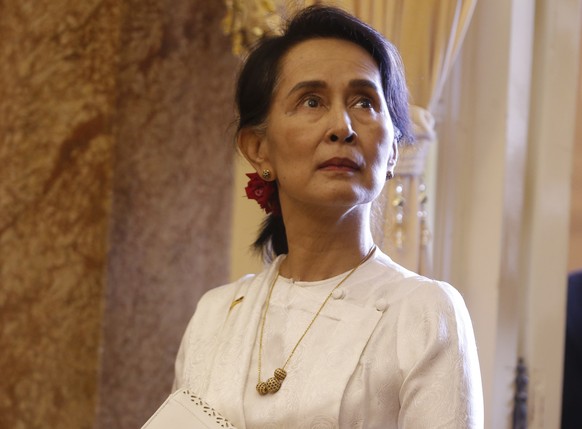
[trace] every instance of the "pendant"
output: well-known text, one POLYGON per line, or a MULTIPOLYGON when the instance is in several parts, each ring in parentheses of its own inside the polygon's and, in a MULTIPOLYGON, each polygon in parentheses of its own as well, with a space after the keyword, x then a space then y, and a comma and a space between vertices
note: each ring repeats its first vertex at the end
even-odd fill
POLYGON ((273 394, 280 390, 283 381, 286 377, 287 374, 285 370, 281 368, 277 368, 274 372, 274 377, 269 378, 266 382, 259 381, 256 387, 257 390, 260 395, 265 395, 269 393, 273 394))
POLYGON ((267 383, 263 382, 260 381, 256 386, 256 388, 258 392, 260 395, 264 395, 268 393, 267 383))

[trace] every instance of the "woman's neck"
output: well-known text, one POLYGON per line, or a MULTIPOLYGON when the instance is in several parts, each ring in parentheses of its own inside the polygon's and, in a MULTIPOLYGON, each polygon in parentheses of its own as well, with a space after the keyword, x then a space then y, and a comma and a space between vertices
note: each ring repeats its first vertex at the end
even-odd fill
POLYGON ((326 216, 319 213, 318 216, 308 215, 304 213, 285 215, 285 225, 289 252, 282 264, 279 271, 282 276, 302 281, 317 281, 335 276, 354 268, 367 255, 374 244, 370 228, 370 215, 368 206, 361 206, 339 216, 330 214, 326 216))

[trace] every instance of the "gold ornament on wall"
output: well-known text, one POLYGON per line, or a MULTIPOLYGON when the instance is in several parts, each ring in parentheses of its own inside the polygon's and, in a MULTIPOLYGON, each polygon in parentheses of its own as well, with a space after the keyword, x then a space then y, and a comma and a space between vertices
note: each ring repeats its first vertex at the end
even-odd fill
POLYGON ((222 22, 223 32, 231 38, 232 46, 232 51, 236 56, 244 55, 254 43, 266 36, 280 33, 282 25, 287 18, 303 8, 316 3, 320 1, 297 0, 225 0, 227 12, 222 22))

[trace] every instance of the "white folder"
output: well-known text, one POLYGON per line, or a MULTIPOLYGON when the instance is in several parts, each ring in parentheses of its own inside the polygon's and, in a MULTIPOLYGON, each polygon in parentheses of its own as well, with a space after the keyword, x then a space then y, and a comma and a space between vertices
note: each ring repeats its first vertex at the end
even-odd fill
POLYGON ((222 428, 237 429, 228 420, 197 396, 191 393, 186 389, 182 389, 171 394, 168 398, 144 425, 141 429, 202 429, 209 428, 211 429, 222 428))

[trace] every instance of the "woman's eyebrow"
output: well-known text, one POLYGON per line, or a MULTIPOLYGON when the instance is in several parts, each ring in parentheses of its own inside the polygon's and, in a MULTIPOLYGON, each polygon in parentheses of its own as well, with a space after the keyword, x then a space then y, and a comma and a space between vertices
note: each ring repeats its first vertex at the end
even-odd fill
POLYGON ((352 88, 356 89, 361 88, 368 88, 378 92, 378 87, 374 82, 367 79, 354 79, 349 82, 349 87, 352 88))
POLYGON ((293 86, 291 90, 288 92, 287 96, 289 96, 296 92, 300 90, 307 89, 323 89, 327 87, 327 85, 324 81, 318 80, 313 80, 309 81, 304 81, 300 82, 293 86))
MULTIPOLYGON (((287 95, 287 97, 298 91, 306 89, 312 90, 319 89, 323 89, 327 88, 327 82, 320 80, 312 80, 308 81, 303 81, 299 82, 291 88, 287 95)), ((349 87, 353 89, 366 88, 371 89, 374 91, 378 92, 378 87, 373 81, 366 79, 354 79, 349 82, 349 87)))

